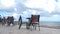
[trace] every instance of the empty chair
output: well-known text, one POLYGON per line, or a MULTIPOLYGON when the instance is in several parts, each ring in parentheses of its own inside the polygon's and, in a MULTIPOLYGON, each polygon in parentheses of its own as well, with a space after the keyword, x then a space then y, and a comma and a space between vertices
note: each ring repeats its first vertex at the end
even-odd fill
POLYGON ((8 16, 7 21, 8 26, 10 26, 11 22, 14 26, 14 17, 12 16, 13 17, 9 17, 8 16))
POLYGON ((32 25, 35 29, 36 31, 36 28, 37 24, 40 31, 40 28, 39 21, 40 15, 32 15, 30 19, 30 23, 29 26, 31 26, 32 25))

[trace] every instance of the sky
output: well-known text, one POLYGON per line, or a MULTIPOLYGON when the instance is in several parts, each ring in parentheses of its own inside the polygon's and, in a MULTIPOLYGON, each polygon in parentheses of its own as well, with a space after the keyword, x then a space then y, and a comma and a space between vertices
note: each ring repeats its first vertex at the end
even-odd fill
POLYGON ((29 20, 25 18, 31 17, 32 14, 36 15, 34 14, 39 15, 40 15, 40 21, 60 21, 60 0, 0 0, 0 15, 3 17, 14 16, 15 20, 18 21, 20 14, 22 17, 23 21, 27 21, 29 20))

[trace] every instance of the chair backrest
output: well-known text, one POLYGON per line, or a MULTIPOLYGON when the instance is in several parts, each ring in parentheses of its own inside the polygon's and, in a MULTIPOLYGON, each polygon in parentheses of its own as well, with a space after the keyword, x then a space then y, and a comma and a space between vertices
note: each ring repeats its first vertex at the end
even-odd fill
POLYGON ((32 23, 38 23, 39 21, 40 15, 32 15, 31 20, 32 23))
POLYGON ((14 21, 14 17, 12 16, 13 17, 9 17, 8 16, 7 21, 10 22, 14 21))

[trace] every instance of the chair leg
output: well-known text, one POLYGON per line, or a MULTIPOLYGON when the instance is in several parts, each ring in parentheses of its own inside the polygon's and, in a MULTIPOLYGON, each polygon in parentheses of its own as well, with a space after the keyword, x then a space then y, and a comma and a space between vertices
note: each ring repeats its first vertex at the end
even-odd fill
POLYGON ((35 28, 36 31, 36 24, 34 24, 35 28))
POLYGON ((39 32, 40 30, 40 26, 38 24, 39 32))
POLYGON ((36 24, 33 24, 33 29, 37 30, 36 29, 36 24))
POLYGON ((34 24, 31 23, 30 28, 31 26, 31 32, 32 30, 32 26, 34 29, 34 24))
POLYGON ((26 24, 26 28, 29 29, 30 29, 30 25, 32 24, 26 24))
POLYGON ((35 29, 34 26, 33 24, 33 29, 35 29))
POLYGON ((35 26, 35 31, 36 29, 36 24, 35 26))

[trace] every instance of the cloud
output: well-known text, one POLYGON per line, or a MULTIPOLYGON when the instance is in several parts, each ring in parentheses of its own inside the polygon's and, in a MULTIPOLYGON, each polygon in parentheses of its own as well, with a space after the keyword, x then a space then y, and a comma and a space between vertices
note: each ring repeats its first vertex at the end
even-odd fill
POLYGON ((50 14, 54 15, 56 14, 59 15, 60 15, 60 11, 54 11, 50 14))
POLYGON ((54 0, 57 2, 58 2, 58 0, 54 0))
POLYGON ((14 5, 15 4, 14 0, 1 0, 1 4, 5 6, 6 7, 10 7, 14 5))
POLYGON ((27 1, 23 0, 15 0, 15 5, 10 7, 5 7, 5 6, 0 4, 0 13, 5 14, 3 16, 7 16, 6 17, 10 16, 14 16, 15 20, 18 20, 20 15, 22 16, 23 21, 29 20, 25 18, 30 17, 31 17, 32 14, 40 15, 42 17, 39 19, 46 21, 60 21, 58 20, 60 16, 60 0, 57 4, 57 2, 54 1, 56 0, 25 0, 27 1), (5 12, 6 12, 7 13, 5 13, 5 12))
MULTIPOLYGON (((15 0, 15 5, 11 7, 7 8, 2 5, 1 6, 0 4, 1 8, 0 10, 4 10, 8 13, 15 13, 20 15, 20 14, 24 15, 22 16, 27 15, 24 17, 28 16, 30 16, 31 14, 35 14, 39 15, 38 14, 42 16, 40 17, 49 17, 55 14, 60 14, 60 11, 58 9, 60 8, 57 8, 54 12, 55 7, 56 9, 55 5, 55 1, 53 0, 48 0, 50 1, 44 0, 28 0, 30 1, 26 0, 27 1, 23 0, 19 1, 21 0, 15 0), (28 4, 29 4, 29 5, 28 6, 28 4), (31 6, 31 4, 32 4, 32 5, 31 6)), ((58 5, 59 7, 59 4, 58 5)))
POLYGON ((47 11, 50 12, 52 12, 54 10, 55 6, 55 1, 53 0, 31 0, 26 3, 24 3, 27 7, 34 8, 40 8, 38 9, 42 8, 47 11))

